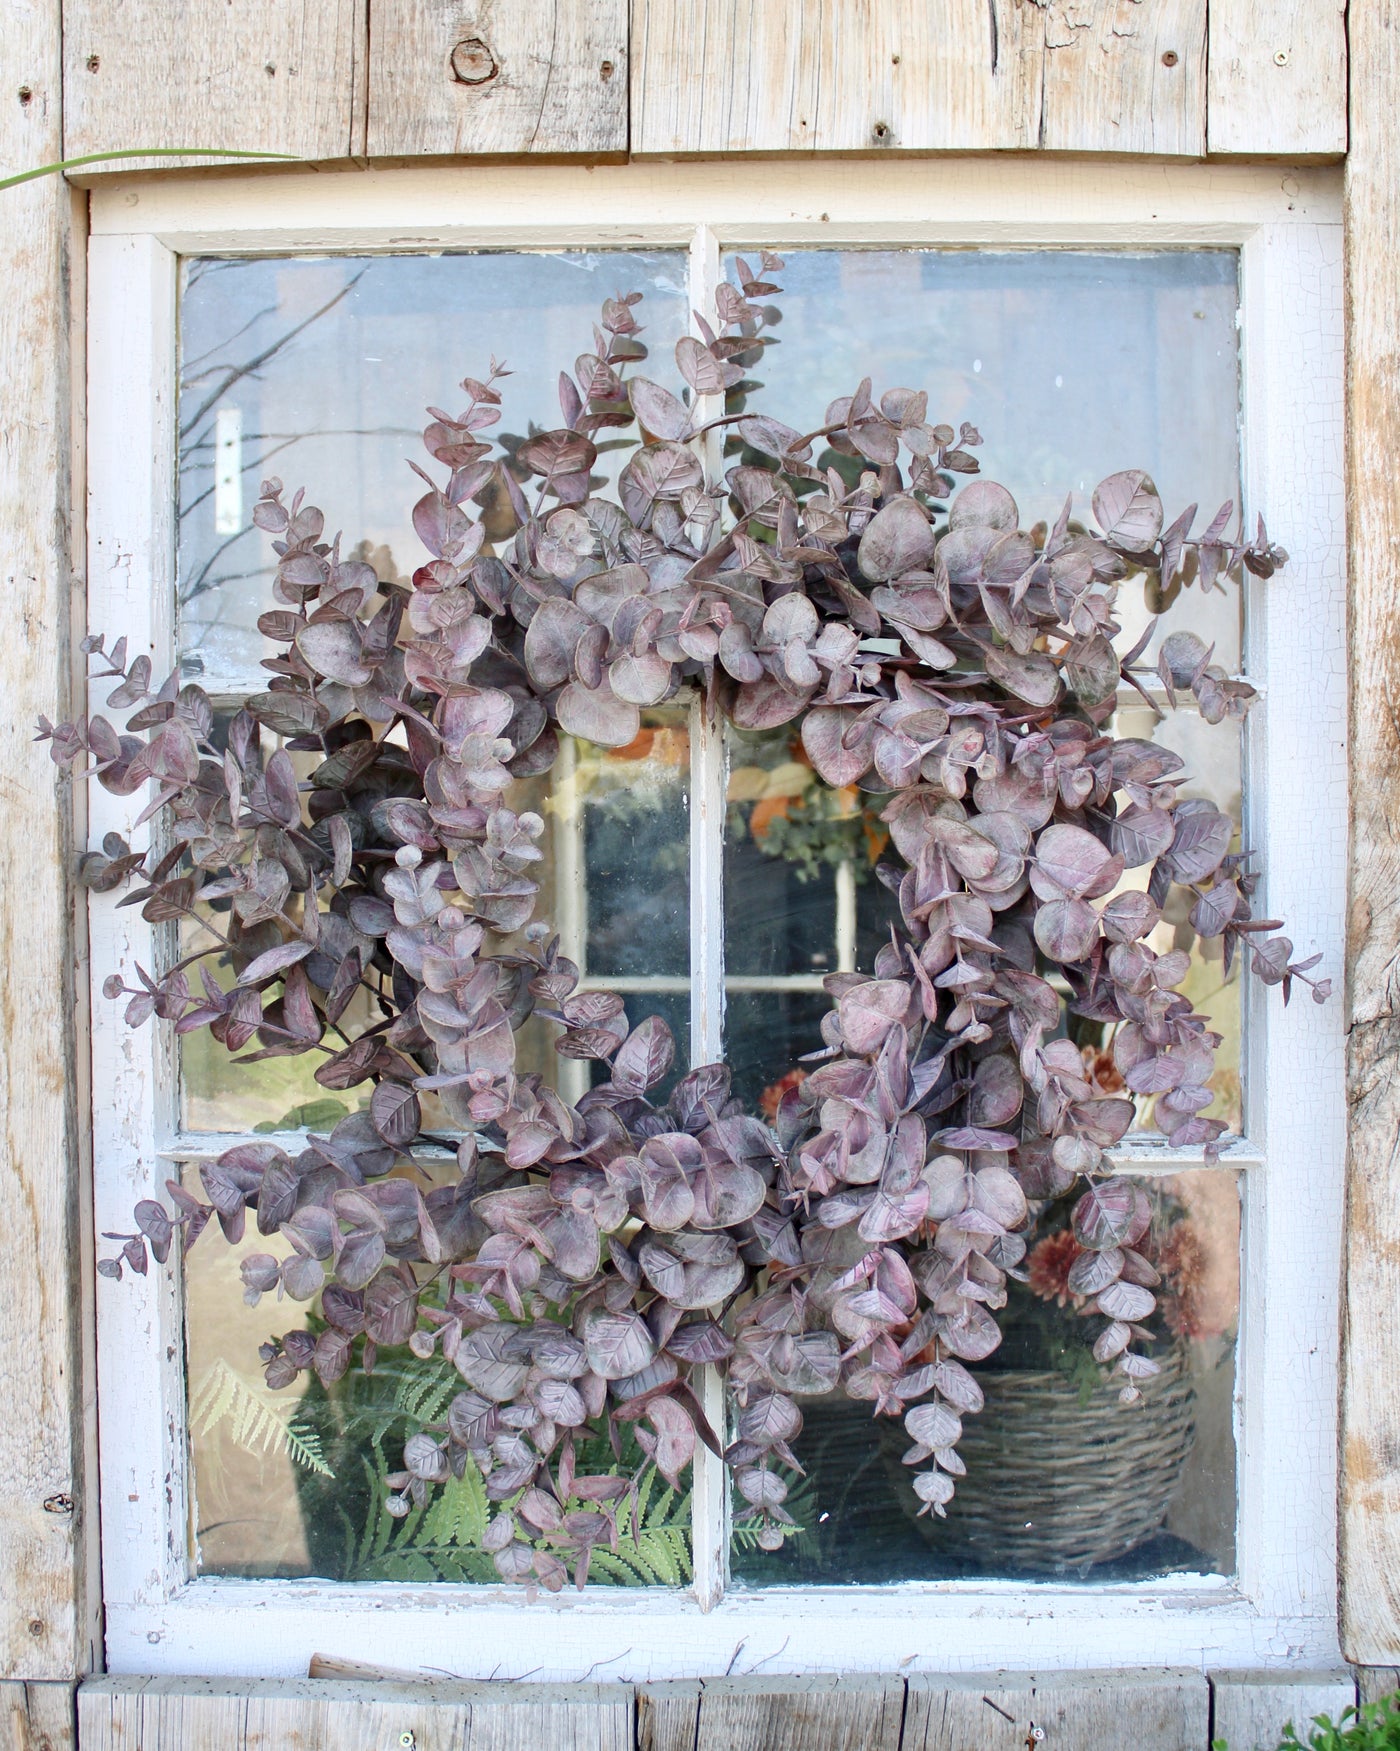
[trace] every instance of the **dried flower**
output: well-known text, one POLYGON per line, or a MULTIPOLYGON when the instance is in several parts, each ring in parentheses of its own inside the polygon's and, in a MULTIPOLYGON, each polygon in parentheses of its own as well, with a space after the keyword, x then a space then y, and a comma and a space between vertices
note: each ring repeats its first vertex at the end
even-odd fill
POLYGON ((1210 1256, 1198 1232, 1188 1218, 1174 1224, 1162 1243, 1157 1262, 1164 1280, 1161 1305, 1164 1322, 1176 1336, 1192 1340, 1221 1336, 1225 1327, 1213 1306, 1209 1286, 1210 1256))
POLYGON ((791 1091, 801 1087, 807 1079, 807 1072, 799 1067, 793 1067, 776 1081, 763 1089, 758 1100, 759 1110, 770 1123, 776 1120, 778 1109, 785 1095, 791 1091))
POLYGON ((1115 1064, 1111 1048, 1086 1045, 1081 1048, 1085 1074, 1093 1088, 1100 1094, 1113 1094, 1121 1092, 1126 1086, 1123 1076, 1115 1064))
POLYGON ((1062 1229, 1043 1237, 1029 1253, 1027 1261, 1028 1284, 1033 1293, 1043 1300, 1064 1308, 1076 1299, 1069 1287, 1069 1271, 1083 1250, 1068 1229, 1062 1229))

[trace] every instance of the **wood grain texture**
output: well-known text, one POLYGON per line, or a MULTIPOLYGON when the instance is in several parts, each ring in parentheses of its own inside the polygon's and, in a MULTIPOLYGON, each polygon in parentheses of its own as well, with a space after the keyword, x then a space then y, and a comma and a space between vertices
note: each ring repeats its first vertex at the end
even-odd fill
POLYGON ((807 10, 798 30, 785 0, 633 0, 632 149, 637 154, 870 150, 1034 146, 1038 139, 1042 25, 1037 8, 999 0, 949 0, 937 7, 901 0, 876 5, 844 0, 807 10))
POLYGON ((70 1683, 26 1683, 0 1681, 0 1751, 75 1751, 77 1743, 75 1701, 75 1686, 70 1683))
POLYGON ((1199 1751, 1208 1744, 1210 1708, 1208 1681, 1198 1673, 1184 1670, 1120 1671, 1068 1672, 1040 1678, 1028 1674, 1003 1673, 980 1677, 917 1676, 910 1679, 901 1751, 1024 1751, 1029 1743, 1041 1743, 1051 1751, 1183 1751, 1199 1751), (1042 1729, 1043 1741, 1032 1741, 1032 1728, 1042 1729))
POLYGON ((1038 145, 1051 150, 1142 153, 1163 156, 1201 156, 1206 143, 1206 0, 1052 0, 1043 10, 1044 70, 1038 145))
POLYGON ((915 0, 835 0, 805 15, 799 31, 784 0, 633 0, 632 150, 638 155, 739 152, 1046 149, 1200 155, 1205 145, 1205 0, 949 0, 934 8, 915 0))
POLYGON ((1347 32, 1345 0, 1274 0, 1262 7, 1254 0, 1209 0, 1208 150, 1213 154, 1274 154, 1294 156, 1341 156, 1347 148, 1347 32))
MULTIPOLYGON (((812 1751, 899 1751, 905 1687, 901 1678, 826 1674, 811 1676, 718 1678, 701 1682, 694 1751, 812 1751)), ((687 1741, 677 1732, 672 1738, 655 1740, 655 1751, 680 1751, 687 1741)))
POLYGON ((1400 147, 1393 116, 1400 95, 1400 6, 1393 0, 1367 0, 1350 12, 1351 67, 1350 148, 1346 171, 1347 332, 1351 819, 1347 1016, 1349 1129, 1342 1402, 1341 1568, 1342 1648, 1347 1659, 1360 1666, 1400 1665, 1400 1398, 1393 1373, 1400 1348, 1400 503, 1393 478, 1400 428, 1400 147))
POLYGON ((1356 1684, 1350 1672, 1318 1673, 1255 1670, 1210 1674, 1213 1704, 1212 1737, 1225 1739, 1231 1751, 1275 1751, 1289 1723, 1305 1736, 1314 1717, 1326 1713, 1335 1723, 1356 1700, 1356 1684))
POLYGON ((338 1751, 388 1751, 405 1743, 420 1751, 540 1751, 559 1746, 574 1751, 633 1751, 633 1692, 619 1685, 502 1685, 423 1682, 409 1683, 305 1680, 104 1678, 87 1681, 78 1694, 79 1738, 84 1751, 313 1751, 332 1746, 338 1751))
POLYGON ((638 1751, 696 1751, 701 1688, 700 1680, 673 1680, 639 1686, 636 1693, 638 1751))
POLYGON ((368 149, 372 157, 468 154, 623 155, 628 145, 628 0, 374 0, 370 53, 368 149))
MULTIPOLYGON (((90 1655, 81 1531, 85 1469, 81 1386, 83 1282, 82 1164, 75 1064, 77 1022, 70 800, 32 726, 41 712, 60 720, 72 706, 72 613, 82 597, 75 570, 71 508, 75 474, 71 320, 81 292, 82 244, 72 192, 55 178, 6 191, 0 233, 0 406, 0 574, 11 628, 0 663, 5 703, 0 719, 0 1220, 0 1405, 0 1679, 64 1680, 89 1668, 90 1655)), ((60 23, 56 0, 0 10, 0 174, 54 160, 60 154, 60 23)))
MULTIPOLYGON (((332 161, 362 154, 363 86, 367 23, 366 0, 179 0, 63 0, 64 151, 66 156, 146 147, 276 152, 311 161, 332 161)), ((134 159, 90 168, 93 175, 128 172, 135 166, 209 165, 210 160, 134 159)))

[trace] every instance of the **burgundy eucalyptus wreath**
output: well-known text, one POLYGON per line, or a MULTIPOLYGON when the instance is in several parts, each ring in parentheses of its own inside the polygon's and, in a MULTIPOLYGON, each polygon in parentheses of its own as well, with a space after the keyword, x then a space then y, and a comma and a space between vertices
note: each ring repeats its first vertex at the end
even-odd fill
MULTIPOLYGON (((1250 912, 1251 875, 1227 814, 1178 794, 1179 755, 1105 730, 1147 638, 1121 660, 1112 643, 1118 582, 1146 572, 1162 590, 1272 572, 1286 557, 1265 537, 1227 539, 1230 504, 1193 540, 1194 506, 1171 523, 1143 472, 1113 474, 1092 495, 1098 534, 1069 522, 1025 533, 1010 493, 976 474, 976 431, 928 423, 924 393, 859 384, 808 434, 746 410, 701 425, 692 409, 750 391, 779 259, 767 253, 674 350, 692 405, 638 374, 637 293, 606 302, 593 347, 559 380, 562 425, 493 456, 502 369, 466 384, 461 414, 432 410, 424 444, 441 471, 412 512, 429 557, 404 589, 323 540, 323 513, 269 479, 253 514, 278 554, 269 685, 219 732, 207 695, 89 639, 128 723, 41 724, 59 764, 82 763, 119 796, 152 784, 168 850, 143 854, 112 836, 84 875, 197 939, 168 972, 107 980, 133 1027, 156 1015, 182 1035, 205 1027, 239 1061, 315 1052, 326 1089, 369 1088, 368 1103, 291 1156, 272 1141, 239 1145, 201 1170, 207 1203, 168 1181, 171 1208, 144 1200, 109 1277, 195 1241, 213 1215, 236 1243, 248 1210, 289 1249, 244 1260, 245 1285, 314 1305, 315 1319, 263 1346, 270 1386, 312 1370, 327 1384, 394 1345, 454 1367, 463 1380, 442 1430, 413 1436, 391 1484, 400 1513, 474 1459, 499 1510, 485 1539, 502 1577, 558 1587, 616 1534, 622 1426, 673 1483, 703 1441, 720 1451, 692 1381, 702 1364, 723 1368, 737 1407, 725 1458, 775 1548, 803 1396, 841 1390, 905 1421, 922 1505, 941 1514, 954 1492, 962 1417, 983 1404, 972 1364, 996 1349, 1008 1274, 1022 1265, 1035 1211, 1073 1194, 1074 1288, 1103 1318, 1090 1340, 1131 1401, 1157 1364, 1140 1350, 1158 1276, 1141 1252, 1148 1201, 1104 1160, 1135 1117, 1127 1094, 1105 1094, 1062 1027, 1066 1012, 1110 1026, 1112 1065, 1173 1143, 1213 1149, 1225 1126, 1204 1116, 1217 1036, 1180 993, 1188 956, 1146 945, 1172 883, 1191 890, 1190 924, 1285 990, 1312 967, 1250 912), (628 1021, 621 996, 587 989, 535 908, 542 819, 511 808, 512 783, 550 770, 563 732, 616 748, 637 737, 642 711, 690 690, 745 730, 800 722, 802 747, 824 781, 881 794, 891 841, 880 870, 902 918, 869 972, 835 974, 811 1074, 790 1081, 770 1125, 733 1102, 724 1064, 695 1067, 655 1101, 674 1054, 664 1021, 628 1021), (556 1052, 606 1067, 576 1106, 516 1066, 516 1032, 532 1012, 557 1025, 556 1052), (450 1184, 413 1173, 428 1092, 461 1132, 450 1184), (599 432, 634 431, 614 497, 595 492, 599 432), (698 432, 724 426, 739 456, 722 483, 706 481, 698 432), (516 529, 491 549, 480 509, 505 495, 516 529), (354 1001, 371 1019, 351 1038, 341 1026, 354 1001)), ((1255 697, 1188 631, 1164 640, 1156 672, 1169 700, 1188 689, 1208 722, 1243 716, 1255 697)))

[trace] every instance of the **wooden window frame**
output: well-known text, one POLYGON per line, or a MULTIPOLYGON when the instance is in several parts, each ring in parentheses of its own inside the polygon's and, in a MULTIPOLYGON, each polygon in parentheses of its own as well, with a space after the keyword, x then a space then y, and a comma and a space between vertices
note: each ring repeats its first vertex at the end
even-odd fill
MULTIPOLYGON (((177 269, 179 256, 497 247, 689 247, 700 278, 715 276, 724 246, 1233 247, 1240 254, 1245 508, 1261 508, 1294 562, 1274 584, 1249 583, 1247 665, 1264 683, 1246 738, 1247 835, 1266 867, 1265 905, 1301 947, 1341 973, 1346 872, 1346 706, 1340 177, 1318 169, 941 158, 923 161, 501 166, 116 182, 93 192, 88 271, 88 561, 90 622, 168 666, 173 654, 177 269)), ((1336 1377, 1345 1144, 1343 1004, 1292 1006, 1247 986, 1247 1136, 1222 1158, 1244 1172, 1243 1335, 1238 1366, 1239 1572, 1230 1582, 1181 1577, 1099 1587, 978 1581, 723 1593, 721 1541, 696 1551, 697 1586, 687 1595, 601 1589, 524 1604, 511 1588, 189 1578, 182 1310, 178 1272, 99 1286, 97 1340, 106 1657, 110 1671, 297 1675, 315 1652, 470 1677, 644 1680, 710 1672, 966 1670, 1063 1666, 1329 1667, 1336 1663, 1336 1377)), ((98 987, 94 992, 93 1127, 97 1230, 127 1228, 132 1200, 156 1193, 174 1162, 208 1152, 215 1140, 177 1137, 173 1056, 161 1030, 125 1031, 98 987)), ((89 910, 93 977, 153 958, 153 931, 111 896, 94 896, 89 910)), ((701 963, 723 911, 717 870, 691 883, 701 963)), ((92 794, 90 842, 129 827, 145 799, 92 794)), ((713 735, 696 743, 704 784, 691 806, 723 806, 721 746, 713 735)), ((1201 1166, 1200 1154, 1146 1146, 1130 1151, 1135 1172, 1201 1166)), ((723 1527, 723 1478, 707 1460, 695 1480, 711 1526, 723 1527)), ((697 1054, 717 1050, 718 1013, 691 1018, 697 1054)))

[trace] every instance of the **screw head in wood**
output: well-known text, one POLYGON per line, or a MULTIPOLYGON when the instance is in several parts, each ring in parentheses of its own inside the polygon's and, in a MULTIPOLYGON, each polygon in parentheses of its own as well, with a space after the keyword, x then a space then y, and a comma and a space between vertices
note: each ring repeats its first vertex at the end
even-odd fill
POLYGON ((1178 64, 1179 56, 1175 51, 1169 50, 1161 56, 1162 65, 1169 68, 1176 66, 1178 64))
POLYGON ((1279 67, 1283 67, 1287 65, 1290 58, 1288 50, 1284 49, 1280 49, 1274 53, 1273 59, 1274 64, 1279 67))

